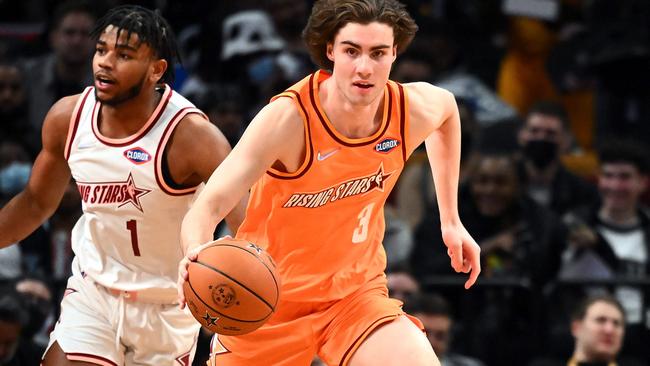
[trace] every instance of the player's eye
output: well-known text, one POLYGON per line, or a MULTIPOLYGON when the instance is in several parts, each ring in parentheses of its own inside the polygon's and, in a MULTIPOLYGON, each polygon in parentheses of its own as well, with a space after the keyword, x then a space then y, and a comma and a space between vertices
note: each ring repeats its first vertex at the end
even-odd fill
POLYGON ((359 52, 355 49, 353 48, 349 48, 345 51, 348 55, 352 56, 356 56, 358 53, 359 52))

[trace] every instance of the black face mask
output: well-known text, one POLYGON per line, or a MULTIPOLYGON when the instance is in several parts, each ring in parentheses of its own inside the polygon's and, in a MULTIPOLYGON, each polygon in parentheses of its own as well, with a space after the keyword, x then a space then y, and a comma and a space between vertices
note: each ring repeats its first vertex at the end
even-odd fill
POLYGON ((523 149, 524 154, 528 160, 529 160, 539 169, 543 169, 549 166, 552 162, 556 160, 558 155, 558 144, 554 142, 545 140, 532 140, 527 142, 523 149))

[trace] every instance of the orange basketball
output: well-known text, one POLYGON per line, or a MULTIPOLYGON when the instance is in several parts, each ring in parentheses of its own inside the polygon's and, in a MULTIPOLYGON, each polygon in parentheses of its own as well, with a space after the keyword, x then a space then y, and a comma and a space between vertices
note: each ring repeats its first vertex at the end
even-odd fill
POLYGON ((196 262, 191 262, 188 268, 189 280, 185 282, 183 289, 188 307, 193 315, 202 325, 219 334, 226 335, 239 335, 248 333, 260 327, 274 312, 278 303, 280 288, 279 278, 273 260, 267 252, 253 243, 241 239, 225 238, 214 242, 215 245, 201 251, 196 262))

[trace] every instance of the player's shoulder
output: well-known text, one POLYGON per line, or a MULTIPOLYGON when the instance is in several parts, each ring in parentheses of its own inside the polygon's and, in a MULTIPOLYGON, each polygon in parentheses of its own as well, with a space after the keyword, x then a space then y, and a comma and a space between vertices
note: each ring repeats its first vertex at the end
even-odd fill
POLYGON ((45 118, 44 127, 48 126, 54 126, 67 129, 72 117, 72 115, 79 100, 84 95, 81 93, 74 95, 64 97, 55 102, 49 110, 45 118))
POLYGON ((302 115, 299 108, 301 108, 295 99, 288 97, 280 97, 270 102, 260 111, 255 119, 262 118, 266 121, 272 121, 273 124, 278 126, 285 125, 298 125, 302 126, 302 115))
POLYGON ((409 95, 409 99, 412 100, 414 99, 418 101, 425 102, 429 102, 433 101, 438 100, 445 102, 451 99, 454 100, 454 95, 449 91, 443 88, 439 87, 427 82, 414 82, 403 84, 404 87, 409 95))
POLYGON ((426 82, 405 83, 403 87, 407 90, 408 96, 409 108, 412 118, 418 119, 422 118, 428 120, 432 119, 437 120, 450 114, 455 108, 455 98, 452 93, 445 89, 426 82))
POLYGON ((196 113, 189 113, 183 116, 173 133, 173 139, 187 147, 214 143, 216 137, 219 133, 218 128, 208 120, 204 114, 198 113, 198 109, 196 113))

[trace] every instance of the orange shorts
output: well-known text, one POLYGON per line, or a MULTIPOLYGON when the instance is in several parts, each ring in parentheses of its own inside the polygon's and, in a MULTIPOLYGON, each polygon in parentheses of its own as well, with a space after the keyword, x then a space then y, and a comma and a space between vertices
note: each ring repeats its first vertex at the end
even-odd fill
MULTIPOLYGON (((277 311, 266 324, 254 332, 241 336, 227 336, 215 335, 211 343, 211 357, 208 366, 248 366, 263 365, 286 366, 309 366, 316 353, 327 365, 346 365, 352 355, 369 334, 379 326, 395 319, 404 313, 401 307, 402 303, 398 300, 388 298, 385 276, 379 276, 346 297, 335 301, 323 303, 289 302, 280 302, 277 311)), ((419 328, 423 329, 422 323, 415 318, 410 317, 419 328)))

